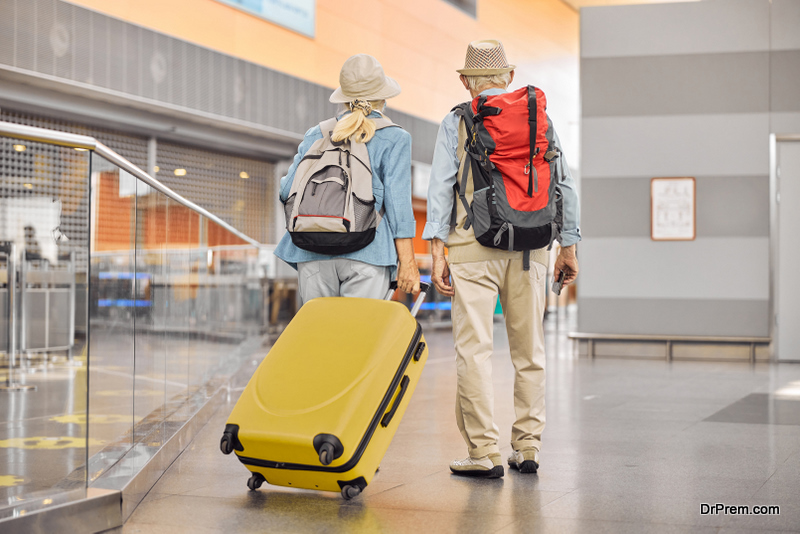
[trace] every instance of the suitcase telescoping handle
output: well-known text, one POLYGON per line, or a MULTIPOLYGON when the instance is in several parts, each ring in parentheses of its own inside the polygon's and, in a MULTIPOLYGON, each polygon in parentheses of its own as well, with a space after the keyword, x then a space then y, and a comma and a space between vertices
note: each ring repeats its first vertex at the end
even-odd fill
MULTIPOLYGON (((430 290, 431 284, 424 282, 420 282, 420 291, 416 300, 411 310, 411 315, 415 318, 430 290)), ((396 280, 391 280, 389 288, 385 300, 392 300, 394 294, 398 288, 396 280)))

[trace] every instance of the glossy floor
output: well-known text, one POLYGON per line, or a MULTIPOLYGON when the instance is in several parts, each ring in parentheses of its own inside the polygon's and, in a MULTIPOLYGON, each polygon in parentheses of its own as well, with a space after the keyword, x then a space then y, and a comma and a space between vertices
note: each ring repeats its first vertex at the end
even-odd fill
MULTIPOLYGON (((98 454, 130 449, 137 423, 148 416, 156 415, 165 403, 179 394, 195 391, 207 380, 211 370, 225 356, 236 350, 237 344, 213 339, 189 339, 185 337, 156 335, 139 332, 136 342, 141 354, 134 365, 132 335, 94 326, 90 365, 86 365, 86 354, 79 345, 71 366, 61 354, 48 360, 36 359, 16 376, 26 384, 37 386, 37 391, 19 392, 0 392, 0 518, 4 513, 3 506, 16 504, 21 500, 55 495, 78 486, 85 486, 85 466, 88 458, 95 458, 98 454), (87 386, 92 400, 87 413, 87 386)), ((5 381, 7 368, 0 368, 0 381, 5 381)), ((91 476, 96 477, 101 473, 94 471, 91 476)))
MULTIPOLYGON (((344 502, 339 495, 266 486, 253 493, 246 488, 247 471, 234 457, 221 455, 217 445, 227 416, 242 388, 232 391, 229 404, 223 406, 146 497, 122 529, 122 533, 301 532, 707 532, 800 531, 800 428, 796 415, 800 408, 800 365, 683 362, 675 363, 613 359, 575 360, 563 332, 559 337, 550 323, 547 394, 548 418, 538 475, 522 474, 508 469, 501 480, 471 480, 450 475, 448 462, 467 453, 454 422, 455 370, 451 335, 446 331, 427 333, 432 354, 406 415, 373 483, 355 500, 344 502), (780 515, 702 515, 702 504, 737 506, 779 505, 780 515)), ((508 443, 512 413, 512 372, 503 324, 495 325, 494 377, 497 421, 501 429, 504 458, 511 448, 508 443)))

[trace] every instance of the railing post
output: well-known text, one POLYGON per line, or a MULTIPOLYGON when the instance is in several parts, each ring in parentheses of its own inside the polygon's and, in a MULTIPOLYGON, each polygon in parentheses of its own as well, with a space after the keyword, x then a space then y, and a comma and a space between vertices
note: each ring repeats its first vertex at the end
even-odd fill
POLYGON ((75 308, 76 304, 76 279, 77 271, 75 262, 76 260, 76 254, 74 250, 69 253, 69 262, 68 271, 71 275, 70 282, 70 289, 68 302, 69 310, 68 344, 68 360, 71 365, 73 362, 73 348, 75 337, 75 320, 76 312, 75 308))
POLYGON ((0 390, 7 391, 15 391, 36 390, 36 386, 19 384, 15 379, 14 373, 16 364, 17 341, 16 337, 17 333, 17 318, 16 287, 17 283, 16 268, 16 245, 11 242, 7 263, 8 277, 7 275, 8 297, 8 349, 9 371, 5 386, 0 386, 0 390))
POLYGON ((40 262, 40 271, 47 271, 47 276, 43 278, 42 289, 44 290, 45 302, 45 315, 44 319, 45 325, 44 331, 45 335, 45 350, 43 353, 43 357, 44 365, 47 365, 47 362, 51 360, 50 353, 51 323, 50 319, 51 297, 54 284, 52 283, 47 262, 40 262))
POLYGON ((27 270, 26 251, 24 247, 21 254, 20 273, 20 279, 19 283, 20 289, 20 334, 19 347, 20 353, 24 353, 28 349, 27 336, 27 293, 26 289, 27 281, 27 270))

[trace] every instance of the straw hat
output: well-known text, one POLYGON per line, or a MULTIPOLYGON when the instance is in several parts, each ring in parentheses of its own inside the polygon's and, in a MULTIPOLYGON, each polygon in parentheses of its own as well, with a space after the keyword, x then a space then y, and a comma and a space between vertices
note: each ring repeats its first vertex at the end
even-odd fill
POLYGON ((346 60, 341 70, 339 80, 341 86, 334 91, 329 100, 333 103, 348 103, 358 99, 373 101, 387 99, 398 95, 401 91, 399 84, 393 79, 386 76, 379 62, 372 56, 365 54, 357 54, 346 60))
POLYGON ((515 69, 515 65, 509 65, 504 50, 502 43, 496 40, 478 40, 469 43, 466 55, 465 64, 464 68, 457 70, 460 74, 471 76, 486 76, 506 73, 515 69))

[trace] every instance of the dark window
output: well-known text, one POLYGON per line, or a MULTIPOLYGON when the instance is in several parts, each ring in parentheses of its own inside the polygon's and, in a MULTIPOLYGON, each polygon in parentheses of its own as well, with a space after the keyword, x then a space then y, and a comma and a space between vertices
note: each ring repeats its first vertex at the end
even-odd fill
POLYGON ((472 16, 472 17, 476 17, 477 9, 477 0, 444 0, 447 2, 457 7, 466 13, 472 16))

